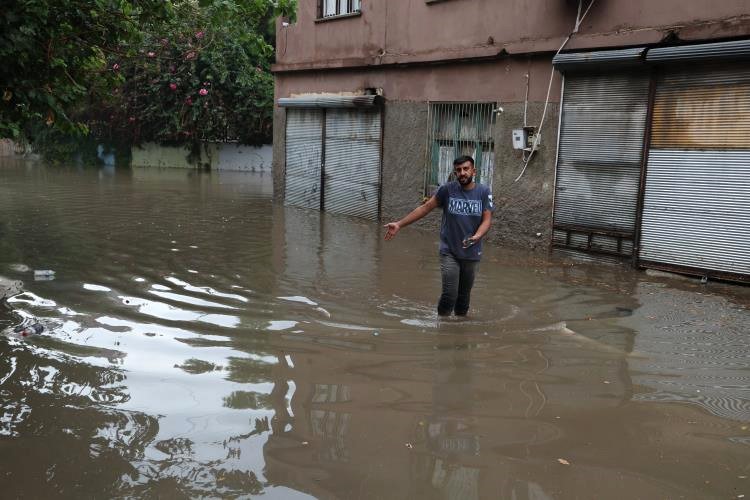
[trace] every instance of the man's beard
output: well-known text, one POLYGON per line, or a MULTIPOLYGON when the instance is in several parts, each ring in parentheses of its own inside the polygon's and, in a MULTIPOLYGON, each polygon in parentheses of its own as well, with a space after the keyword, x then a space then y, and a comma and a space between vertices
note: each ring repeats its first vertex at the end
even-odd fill
POLYGON ((462 179, 461 177, 458 177, 458 180, 461 185, 470 185, 473 181, 473 176, 469 176, 467 177, 462 179))

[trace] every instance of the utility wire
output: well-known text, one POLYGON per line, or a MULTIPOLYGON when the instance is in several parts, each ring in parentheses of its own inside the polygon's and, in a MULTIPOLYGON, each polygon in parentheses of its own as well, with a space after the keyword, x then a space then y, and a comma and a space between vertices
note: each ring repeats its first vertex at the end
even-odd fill
MULTIPOLYGON (((546 98, 539 127, 537 129, 530 153, 524 162, 522 171, 514 181, 514 183, 521 179, 525 172, 528 165, 536 152, 541 135, 541 131, 543 126, 547 111, 554 77, 555 69, 553 65, 551 71, 546 98)), ((583 0, 579 0, 578 14, 574 28, 571 32, 565 39, 555 54, 555 56, 561 52, 574 34, 578 33, 580 26, 596 0, 592 0, 581 17, 581 13, 583 0)))

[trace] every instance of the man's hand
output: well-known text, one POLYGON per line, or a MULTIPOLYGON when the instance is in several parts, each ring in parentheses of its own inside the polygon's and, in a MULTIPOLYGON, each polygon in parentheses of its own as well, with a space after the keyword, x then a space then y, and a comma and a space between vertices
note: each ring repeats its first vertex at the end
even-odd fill
POLYGON ((384 239, 387 241, 393 239, 400 230, 400 226, 398 222, 392 222, 383 226, 387 229, 384 239))
POLYGON ((465 238, 462 242, 462 247, 464 248, 468 248, 476 243, 480 238, 475 235, 465 238))

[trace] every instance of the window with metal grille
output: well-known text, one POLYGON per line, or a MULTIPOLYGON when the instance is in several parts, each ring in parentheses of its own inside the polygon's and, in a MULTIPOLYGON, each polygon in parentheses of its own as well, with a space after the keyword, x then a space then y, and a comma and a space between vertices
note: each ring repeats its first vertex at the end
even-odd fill
POLYGON ((430 195, 441 185, 452 179, 453 160, 462 155, 468 155, 474 158, 477 172, 476 180, 492 189, 492 182, 494 166, 494 142, 493 133, 496 103, 461 103, 429 102, 428 107, 428 119, 429 127, 427 143, 427 163, 425 185, 425 194, 430 195))
POLYGON ((319 0, 320 10, 320 17, 322 18, 350 14, 360 12, 361 2, 360 0, 319 0))

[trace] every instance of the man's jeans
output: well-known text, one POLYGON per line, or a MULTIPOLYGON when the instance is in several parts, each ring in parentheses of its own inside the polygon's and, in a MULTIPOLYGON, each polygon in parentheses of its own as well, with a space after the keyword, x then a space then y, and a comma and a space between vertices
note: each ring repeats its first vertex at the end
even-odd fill
POLYGON ((479 262, 477 261, 457 259, 451 255, 444 255, 440 254, 440 263, 442 278, 442 293, 438 305, 438 314, 441 316, 447 316, 454 312, 458 316, 465 316, 469 310, 470 294, 474 281, 476 268, 479 262))

